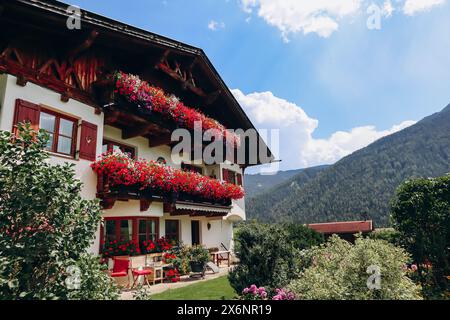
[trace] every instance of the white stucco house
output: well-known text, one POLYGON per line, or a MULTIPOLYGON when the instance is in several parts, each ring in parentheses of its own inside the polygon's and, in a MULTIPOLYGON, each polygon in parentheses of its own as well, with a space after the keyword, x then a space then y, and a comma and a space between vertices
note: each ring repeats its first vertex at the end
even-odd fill
MULTIPOLYGON (((141 112, 142 106, 131 102, 128 96, 117 99, 117 89, 111 77, 118 71, 138 76, 148 84, 162 89, 168 95, 206 117, 217 121, 219 128, 248 130, 254 127, 202 50, 86 11, 81 11, 81 29, 69 29, 66 23, 71 14, 67 9, 68 5, 57 1, 31 0, 1 1, 0 74, 0 129, 12 131, 18 122, 29 121, 34 127, 46 130, 52 136, 47 148, 52 163, 69 162, 75 164, 77 177, 84 183, 82 196, 88 199, 101 198, 103 208, 103 220, 90 251, 99 253, 104 242, 109 239, 134 240, 139 242, 165 237, 183 242, 188 245, 195 244, 233 249, 233 223, 245 220, 245 198, 218 203, 212 200, 178 196, 170 200, 161 193, 149 195, 141 192, 116 193, 104 189, 104 183, 92 169, 90 165, 105 152, 117 151, 127 154, 132 158, 158 162, 180 170, 194 171, 210 178, 245 187, 243 179, 245 168, 264 162, 258 157, 256 163, 231 161, 224 161, 208 165, 200 161, 192 164, 192 155, 186 152, 181 155, 182 161, 174 161, 172 154, 174 143, 170 138, 174 129, 184 127, 171 117, 141 112)), ((258 139, 259 149, 268 147, 258 139)), ((251 159, 247 146, 245 159, 251 159)), ((246 144, 242 136, 241 144, 246 144)))

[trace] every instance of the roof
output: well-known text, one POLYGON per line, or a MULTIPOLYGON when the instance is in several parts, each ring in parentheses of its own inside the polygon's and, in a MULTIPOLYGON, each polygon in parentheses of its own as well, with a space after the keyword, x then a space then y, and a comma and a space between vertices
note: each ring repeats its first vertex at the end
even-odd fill
MULTIPOLYGON (((183 43, 127 24, 81 9, 81 20, 84 25, 96 29, 101 29, 116 34, 125 36, 129 39, 135 41, 145 42, 164 49, 169 49, 183 55, 195 57, 199 62, 208 72, 215 84, 220 88, 222 93, 230 103, 230 107, 233 113, 237 114, 241 120, 242 130, 255 129, 253 124, 225 83, 203 50, 200 48, 183 43)), ((67 9, 70 5, 56 0, 20 0, 10 1, 0 0, 0 5, 4 4, 14 6, 16 3, 24 8, 32 9, 33 12, 47 15, 48 19, 66 20, 72 13, 68 12, 67 9)), ((273 156, 269 148, 266 146, 269 153, 273 161, 273 156)))
POLYGON ((321 223, 313 224, 309 224, 306 226, 320 233, 327 234, 352 234, 361 232, 365 233, 373 231, 373 223, 371 219, 367 221, 357 221, 341 222, 321 223))

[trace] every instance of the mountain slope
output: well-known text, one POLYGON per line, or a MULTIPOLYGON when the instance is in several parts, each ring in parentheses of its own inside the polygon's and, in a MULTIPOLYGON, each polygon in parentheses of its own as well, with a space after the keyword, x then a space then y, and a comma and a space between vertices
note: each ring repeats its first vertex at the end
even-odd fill
POLYGON ((285 184, 275 187, 271 190, 248 201, 247 213, 249 219, 255 218, 267 221, 292 221, 305 223, 372 218, 378 225, 387 225, 389 221, 389 203, 395 192, 396 187, 405 180, 411 177, 431 177, 443 175, 450 172, 450 104, 442 111, 426 118, 416 124, 390 136, 385 137, 366 147, 344 158, 332 166, 319 173, 312 179, 298 188, 284 188, 284 193, 278 192, 285 184), (273 193, 270 203, 265 200, 273 193), (258 205, 263 202, 265 206, 258 205))
MULTIPOLYGON (((265 218, 266 208, 270 208, 274 204, 285 198, 288 195, 298 190, 316 177, 321 172, 325 170, 329 166, 320 166, 298 170, 298 174, 277 185, 273 186, 269 189, 262 192, 253 197, 246 197, 246 212, 249 219, 256 218, 266 220, 265 218)), ((246 191, 247 189, 247 183, 246 185, 246 191)))
POLYGON ((245 174, 245 185, 246 197, 249 199, 254 197, 272 188, 289 180, 300 173, 306 169, 296 169, 298 170, 280 171, 273 175, 249 174, 245 174))

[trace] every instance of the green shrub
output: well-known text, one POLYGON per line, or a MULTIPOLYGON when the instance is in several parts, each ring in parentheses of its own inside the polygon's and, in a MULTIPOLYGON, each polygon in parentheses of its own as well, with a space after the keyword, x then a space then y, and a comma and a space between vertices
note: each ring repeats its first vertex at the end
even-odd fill
POLYGON ((396 230, 392 228, 384 228, 382 229, 377 229, 367 235, 368 238, 376 240, 384 240, 394 245, 400 245, 400 233, 396 230))
POLYGON ((174 254, 177 257, 173 260, 173 264, 175 268, 179 271, 181 275, 184 275, 189 274, 190 270, 191 272, 190 265, 189 250, 190 248, 186 246, 181 242, 179 242, 178 246, 175 247, 170 250, 170 253, 174 254))
POLYGON ((43 151, 48 137, 45 131, 33 132, 28 125, 18 127, 19 133, 17 137, 8 132, 0 131, 0 258, 0 299, 109 299, 118 298, 117 290, 110 278, 102 271, 98 259, 89 255, 87 250, 92 242, 100 220, 100 208, 97 200, 89 201, 81 198, 80 194, 82 183, 75 178, 74 165, 51 165, 47 162, 48 154, 43 151))
POLYGON ((288 232, 288 236, 287 241, 291 242, 295 248, 302 250, 310 248, 310 247, 319 245, 325 241, 323 235, 303 225, 299 224, 290 223, 286 223, 281 226, 288 232))
POLYGON ((393 201, 391 210, 395 228, 400 232, 400 243, 411 253, 413 261, 418 267, 419 279, 424 291, 424 295, 428 298, 447 298, 450 294, 450 282, 447 278, 450 274, 450 175, 432 179, 416 179, 405 182, 398 188, 395 200, 393 201), (431 276, 429 273, 431 263, 431 276))
POLYGON ((197 245, 189 248, 188 249, 188 257, 190 262, 201 263, 202 263, 206 264, 210 259, 209 251, 205 248, 203 246, 197 245))
POLYGON ((236 254, 239 259, 239 264, 229 275, 229 279, 232 286, 238 293, 251 285, 255 285, 259 287, 264 287, 273 293, 276 288, 282 288, 298 275, 300 268, 307 264, 308 256, 302 256, 301 249, 320 242, 323 239, 313 231, 301 226, 260 224, 254 222, 246 224, 242 224, 235 234, 235 248, 236 254))
POLYGON ((354 245, 333 235, 327 243, 310 250, 312 254, 312 265, 304 270, 298 279, 294 280, 288 287, 298 299, 341 300, 396 299, 404 300, 409 299, 420 299, 420 287, 416 286, 408 277, 404 267, 409 258, 408 254, 402 249, 394 246, 386 241, 358 238, 354 245), (378 267, 381 282, 379 288, 369 288, 368 284, 377 284, 368 278, 375 275, 370 273, 375 271, 378 267))

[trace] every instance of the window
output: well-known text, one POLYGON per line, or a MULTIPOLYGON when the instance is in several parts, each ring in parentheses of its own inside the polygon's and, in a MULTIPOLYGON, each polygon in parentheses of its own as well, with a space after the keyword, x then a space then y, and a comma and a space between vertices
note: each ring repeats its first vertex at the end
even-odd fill
POLYGON ((111 152, 116 152, 118 151, 128 155, 130 158, 135 159, 136 157, 136 149, 133 147, 114 142, 108 140, 104 140, 103 142, 102 153, 111 152))
POLYGON ((182 166, 182 170, 186 171, 195 172, 200 174, 203 175, 203 168, 196 166, 188 164, 182 163, 181 168, 182 166))
POLYGON ((70 156, 74 156, 76 140, 76 128, 77 120, 46 109, 41 109, 39 117, 40 128, 45 130, 50 136, 45 150, 52 152, 70 156))
POLYGON ((156 241, 159 237, 159 218, 126 217, 118 217, 116 218, 105 218, 105 221, 101 231, 101 248, 103 248, 104 243, 108 243, 116 240, 121 242, 124 241, 129 241, 133 240, 138 242, 142 250, 142 243, 145 241, 156 241))
POLYGON ((180 239, 179 238, 179 221, 177 220, 166 220, 165 223, 165 236, 168 241, 178 243, 180 239))
POLYGON ((146 241, 156 241, 159 237, 159 219, 157 218, 149 218, 147 219, 142 219, 138 220, 138 240, 141 247, 141 250, 144 250, 143 242, 146 241))
POLYGON ((133 240, 134 235, 133 231, 133 227, 134 223, 133 219, 123 218, 124 219, 116 218, 112 218, 108 219, 105 219, 104 231, 102 237, 105 242, 109 242, 117 240, 118 241, 129 241, 133 240))
POLYGON ((236 173, 233 171, 229 170, 228 173, 228 181, 226 181, 232 184, 237 184, 236 177, 236 173))
POLYGON ((242 174, 237 173, 231 170, 225 169, 223 169, 223 180, 226 182, 237 185, 242 186, 242 174))

